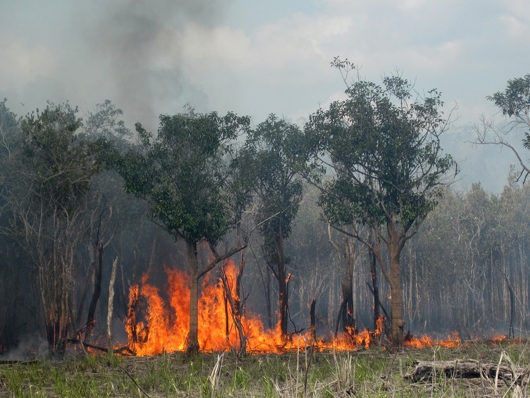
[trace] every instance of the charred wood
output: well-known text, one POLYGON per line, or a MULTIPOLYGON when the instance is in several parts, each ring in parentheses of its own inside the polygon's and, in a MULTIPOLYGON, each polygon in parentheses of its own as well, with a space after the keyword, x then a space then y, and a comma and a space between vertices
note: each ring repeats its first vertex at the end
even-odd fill
POLYGON ((508 383, 517 383, 527 376, 530 370, 517 367, 491 363, 483 363, 477 360, 469 359, 464 360, 444 361, 414 361, 412 369, 403 377, 413 382, 429 381, 439 376, 443 376, 451 378, 482 378, 496 380, 502 380, 508 383))

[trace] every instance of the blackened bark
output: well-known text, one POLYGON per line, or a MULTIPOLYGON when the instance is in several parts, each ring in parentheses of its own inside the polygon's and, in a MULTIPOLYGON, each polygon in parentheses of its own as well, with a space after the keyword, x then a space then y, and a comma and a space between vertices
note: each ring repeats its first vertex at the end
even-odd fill
POLYGON ((345 262, 345 266, 342 286, 343 300, 341 318, 344 332, 349 333, 355 333, 356 325, 353 298, 353 275, 355 263, 355 253, 353 243, 349 238, 345 238, 345 250, 344 254, 345 262))
POLYGON ((316 312, 315 314, 316 308, 316 300, 313 299, 310 308, 310 325, 311 337, 313 341, 316 341, 316 312))
MULTIPOLYGON (((241 319, 241 311, 240 288, 241 279, 245 263, 243 255, 239 267, 234 284, 235 291, 233 295, 224 269, 221 269, 221 281, 222 281, 225 293, 225 301, 227 301, 230 306, 233 321, 238 332, 240 343, 239 355, 246 355, 246 338, 241 319)), ((228 337, 228 323, 227 325, 227 339, 228 337)), ((228 321, 228 314, 226 320, 228 321)))
POLYGON ((289 275, 287 274, 285 260, 283 244, 283 238, 281 228, 276 238, 277 264, 277 272, 276 276, 278 281, 280 316, 280 322, 282 337, 287 336, 288 324, 288 289, 289 275))
POLYGON ((377 321, 380 316, 380 299, 379 295, 377 274, 376 263, 376 257, 374 253, 370 251, 370 262, 371 284, 372 282, 371 290, 373 294, 374 299, 373 310, 373 330, 377 330, 377 321))
POLYGON ((102 282, 103 268, 103 257, 104 247, 103 243, 100 239, 95 246, 95 251, 97 252, 96 273, 95 272, 94 290, 89 307, 85 332, 84 341, 88 342, 91 336, 93 329, 95 325, 95 315, 97 306, 101 293, 102 282))

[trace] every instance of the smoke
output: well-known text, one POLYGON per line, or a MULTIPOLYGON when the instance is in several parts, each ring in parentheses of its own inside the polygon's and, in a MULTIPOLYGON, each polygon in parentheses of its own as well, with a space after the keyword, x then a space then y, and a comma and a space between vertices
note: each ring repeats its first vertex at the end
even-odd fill
POLYGON ((48 345, 45 339, 35 334, 36 335, 29 335, 22 337, 17 347, 9 349, 8 351, 0 355, 0 362, 9 361, 25 361, 46 358, 49 352, 48 349, 48 345))
POLYGON ((140 121, 148 126, 155 124, 159 113, 164 112, 175 112, 181 109, 169 109, 181 104, 206 101, 206 96, 186 81, 181 65, 182 53, 182 31, 188 23, 211 25, 221 20, 224 12, 228 5, 218 0, 154 0, 146 2, 139 0, 121 0, 114 2, 103 2, 95 23, 90 26, 87 36, 91 50, 100 61, 99 67, 106 68, 107 78, 111 85, 116 105, 124 110, 126 118, 133 121, 140 121))

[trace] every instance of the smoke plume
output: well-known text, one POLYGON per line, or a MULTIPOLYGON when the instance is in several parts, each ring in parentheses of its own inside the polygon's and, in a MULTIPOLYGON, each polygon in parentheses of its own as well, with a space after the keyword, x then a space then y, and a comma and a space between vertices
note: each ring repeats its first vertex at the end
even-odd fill
MULTIPOLYGON (((126 118, 132 121, 140 121, 148 126, 156 124, 157 115, 171 104, 191 102, 201 98, 201 94, 185 80, 180 63, 182 55, 180 50, 182 37, 179 33, 189 23, 196 23, 204 25, 212 25, 220 20, 228 4, 215 0, 156 0, 152 1, 128 0, 121 0, 106 6, 88 33, 89 43, 94 53, 106 67, 108 78, 115 94, 114 102, 125 111, 126 118), (190 98, 181 98, 186 92, 190 98)), ((172 113, 181 109, 171 109, 172 113)))

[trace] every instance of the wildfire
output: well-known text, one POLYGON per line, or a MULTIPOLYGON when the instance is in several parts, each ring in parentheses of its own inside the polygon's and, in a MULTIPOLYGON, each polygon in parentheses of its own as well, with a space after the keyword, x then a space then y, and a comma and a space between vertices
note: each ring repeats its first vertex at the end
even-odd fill
POLYGON ((424 336, 417 338, 413 336, 406 336, 404 343, 404 347, 417 348, 429 348, 434 346, 438 346, 448 348, 455 348, 460 347, 461 343, 461 339, 456 331, 450 336, 444 340, 435 340, 428 336, 424 336))
MULTIPOLYGON (((130 287, 128 313, 125 326, 128 336, 128 348, 138 356, 144 356, 183 351, 186 347, 189 325, 190 296, 188 275, 178 270, 166 269, 168 288, 163 294, 148 282, 148 275, 143 276, 140 284, 130 287)), ((331 350, 344 351, 370 347, 383 334, 384 318, 379 317, 375 331, 364 330, 360 332, 352 328, 340 334, 330 342, 315 338, 314 329, 310 329, 306 332, 282 337, 280 323, 274 329, 266 329, 258 316, 247 311, 239 317, 248 353, 281 353, 305 348, 310 346, 319 351, 331 350)), ((198 304, 199 312, 199 345, 202 352, 215 352, 239 349, 241 342, 227 294, 235 301, 239 302, 235 285, 238 267, 229 260, 223 268, 226 285, 219 279, 214 283, 209 283, 208 278, 204 278, 198 304)), ((404 338, 404 346, 412 348, 427 348, 435 346, 453 348, 461 346, 461 339, 456 331, 445 340, 434 340, 429 336, 415 337, 409 334, 404 338)))
MULTIPOLYGON (((190 305, 189 278, 185 273, 175 270, 166 269, 168 284, 168 305, 162 298, 159 289, 149 284, 147 274, 143 277, 140 285, 132 285, 129 294, 129 308, 125 326, 128 336, 128 345, 131 351, 140 356, 145 356, 185 350, 189 327, 189 311, 190 305)), ((280 325, 268 331, 258 316, 247 311, 240 319, 246 341, 248 353, 279 353, 311 346, 318 350, 354 350, 362 347, 369 348, 376 337, 382 334, 383 326, 383 317, 378 322, 378 329, 373 332, 366 330, 359 332, 353 330, 339 335, 332 342, 314 338, 310 330, 305 333, 291 335, 286 338, 282 337, 280 325)), ((206 277, 202 284, 202 289, 199 301, 199 344, 201 351, 208 352, 226 351, 240 346, 239 336, 233 320, 233 314, 227 302, 225 289, 220 279, 212 285, 206 277)), ((234 262, 227 262, 224 271, 232 297, 239 299, 235 290, 236 268, 234 262)))

